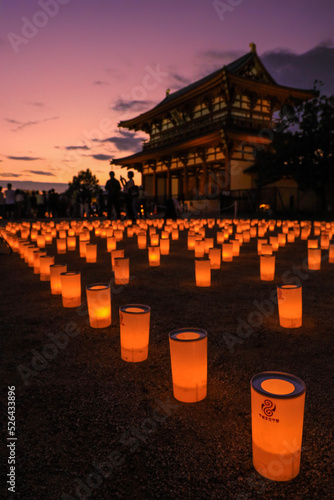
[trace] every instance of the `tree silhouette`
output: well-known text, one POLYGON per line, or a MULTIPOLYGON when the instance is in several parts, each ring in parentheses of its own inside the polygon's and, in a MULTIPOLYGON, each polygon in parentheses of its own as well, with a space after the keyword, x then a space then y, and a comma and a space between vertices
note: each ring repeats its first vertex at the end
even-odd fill
POLYGON ((79 172, 76 176, 75 175, 70 183, 69 181, 69 186, 67 192, 70 194, 81 189, 88 190, 91 194, 95 194, 98 190, 99 186, 99 181, 95 175, 88 168, 87 170, 83 170, 79 172))

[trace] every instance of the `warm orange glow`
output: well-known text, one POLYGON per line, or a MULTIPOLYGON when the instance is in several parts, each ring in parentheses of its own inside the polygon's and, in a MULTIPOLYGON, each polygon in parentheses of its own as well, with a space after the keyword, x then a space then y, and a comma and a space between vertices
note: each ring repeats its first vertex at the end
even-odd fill
POLYGON ((221 265, 221 252, 220 248, 210 248, 209 251, 209 257, 211 269, 220 269, 221 265))
POLYGON ((273 251, 277 251, 279 248, 279 246, 278 237, 274 236, 270 236, 269 241, 270 245, 271 244, 273 251))
POLYGON ((278 285, 277 288, 278 308, 279 314, 279 323, 281 327, 288 328, 298 328, 302 326, 302 289, 301 285, 295 285, 285 284, 283 285, 278 285))
POLYGON ((178 240, 179 238, 179 230, 177 229, 172 229, 172 240, 178 240))
POLYGON ((116 250, 112 250, 111 253, 111 262, 112 270, 114 271, 115 264, 114 263, 115 259, 118 258, 124 258, 124 249, 120 249, 116 250))
POLYGON ((162 238, 164 239, 160 239, 160 254, 163 255, 169 255, 170 247, 170 242, 169 238, 162 238))
POLYGON ((153 267, 156 266, 160 266, 160 247, 158 246, 150 246, 149 248, 148 246, 148 251, 149 265, 153 267))
POLYGON ((61 293, 61 273, 66 273, 67 271, 67 266, 65 265, 58 264, 54 264, 50 266, 50 278, 51 294, 56 295, 62 294, 61 293))
POLYGON ((46 252, 42 252, 38 251, 40 252, 34 252, 34 274, 39 274, 40 272, 40 258, 41 256, 45 256, 47 255, 46 252))
POLYGON ((111 326, 111 301, 110 284, 94 284, 86 286, 86 292, 88 309, 90 326, 93 328, 105 328, 111 326))
POLYGON ((272 255, 273 253, 273 249, 271 244, 264 243, 261 247, 261 255, 272 255))
POLYGON ((278 236, 278 242, 280 247, 284 247, 286 244, 286 234, 282 233, 279 233, 278 236))
POLYGON ((45 248, 45 236, 43 234, 39 234, 37 237, 37 246, 40 248, 45 248))
POLYGON ((318 248, 319 244, 318 246, 318 240, 316 239, 308 239, 307 241, 307 245, 308 249, 313 248, 318 248))
POLYGON ((334 244, 330 244, 329 249, 329 263, 334 263, 334 244))
POLYGON ((60 254, 66 254, 67 248, 66 242, 66 238, 57 238, 56 242, 57 248, 57 253, 60 254))
POLYGON ((231 243, 224 243, 222 246, 222 258, 223 262, 232 262, 233 258, 233 244, 231 243))
POLYGON ((69 251, 74 251, 76 248, 76 237, 74 236, 68 236, 67 239, 67 246, 69 251))
POLYGON ((80 240, 79 238, 79 251, 80 257, 85 258, 86 256, 86 245, 89 244, 89 240, 80 240))
POLYGON ((66 272, 61 274, 61 278, 62 300, 63 306, 67 308, 77 307, 81 305, 81 276, 80 272, 66 272))
POLYGON ((205 238, 204 241, 204 248, 205 254, 208 254, 210 249, 214 247, 214 238, 205 238))
POLYGON ((136 304, 130 304, 119 307, 120 325, 120 332, 121 354, 122 359, 129 362, 138 362, 146 360, 148 356, 149 337, 150 325, 150 313, 151 309, 149 306, 136 304))
POLYGON ((263 476, 274 481, 288 481, 299 475, 300 464, 305 396, 305 384, 301 379, 289 374, 277 372, 265 372, 252 377, 251 384, 252 426, 253 460, 254 468, 263 476))
POLYGON ((151 246, 158 246, 159 244, 159 234, 155 233, 151 233, 150 236, 150 240, 151 246))
POLYGON ((147 244, 147 236, 146 232, 147 231, 138 233, 137 239, 138 249, 145 249, 147 244))
POLYGON ((43 281, 50 281, 50 266, 54 264, 54 256, 50 256, 46 255, 40 257, 40 280, 43 281))
POLYGON ((86 262, 89 263, 96 263, 97 259, 97 244, 93 244, 90 243, 86 244, 86 262))
POLYGON ((173 330, 169 335, 169 339, 174 396, 177 400, 190 403, 199 401, 205 398, 207 394, 207 332, 201 329, 183 328, 184 329, 173 330))
POLYGON ((275 272, 275 256, 273 255, 261 255, 260 258, 260 279, 263 281, 272 281, 274 280, 275 272))
POLYGON ((321 268, 321 249, 319 248, 308 248, 308 268, 311 270, 320 270, 321 268))
POLYGON ((114 272, 115 284, 118 285, 124 285, 129 283, 129 258, 115 258, 114 261, 114 272))
POLYGON ((112 237, 107 237, 107 251, 110 252, 116 249, 117 244, 116 239, 114 236, 110 236, 112 237))
POLYGON ((211 286, 211 261, 209 260, 197 260, 196 258, 195 263, 195 268, 196 286, 201 287, 207 287, 211 286))

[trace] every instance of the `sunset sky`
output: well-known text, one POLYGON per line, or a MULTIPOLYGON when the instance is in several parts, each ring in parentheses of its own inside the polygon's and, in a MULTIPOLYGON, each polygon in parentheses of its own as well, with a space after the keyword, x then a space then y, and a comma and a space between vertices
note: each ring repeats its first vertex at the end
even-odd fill
POLYGON ((0 110, 0 183, 23 181, 66 183, 80 170, 90 168, 103 185, 107 181, 110 158, 125 156, 141 149, 141 135, 118 129, 117 123, 149 109, 164 98, 168 87, 172 92, 205 75, 249 51, 249 42, 255 42, 259 56, 278 83, 311 89, 316 78, 324 81, 324 92, 334 93, 334 0, 224 0, 220 1, 194 0, 0 0, 1 105, 0 110))

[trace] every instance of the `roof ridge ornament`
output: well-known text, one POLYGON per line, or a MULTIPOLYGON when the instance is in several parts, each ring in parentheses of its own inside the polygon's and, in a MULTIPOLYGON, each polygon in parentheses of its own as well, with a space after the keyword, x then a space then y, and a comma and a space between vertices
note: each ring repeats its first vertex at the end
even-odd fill
POLYGON ((251 53, 256 53, 256 44, 252 42, 249 44, 250 50, 251 48, 251 53))

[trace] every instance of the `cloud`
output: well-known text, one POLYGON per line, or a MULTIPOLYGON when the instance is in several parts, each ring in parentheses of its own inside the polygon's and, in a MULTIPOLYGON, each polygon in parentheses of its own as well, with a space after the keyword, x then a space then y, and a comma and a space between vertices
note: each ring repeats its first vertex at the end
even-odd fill
POLYGON ((13 177, 15 178, 20 177, 23 175, 9 172, 2 172, 1 174, 0 172, 0 177, 13 177))
POLYGON ((11 160, 28 161, 32 161, 38 160, 42 159, 38 157, 22 156, 8 156, 6 157, 11 160))
POLYGON ((54 117, 46 118, 42 120, 34 121, 21 122, 14 119, 6 118, 5 120, 10 123, 11 123, 18 126, 14 129, 11 130, 15 132, 23 129, 24 128, 34 125, 36 125, 50 121, 56 120, 59 119, 59 115, 54 117))
POLYGON ((53 173, 44 171, 36 170, 24 170, 24 172, 31 173, 37 175, 52 176, 56 176, 53 173))
POLYGON ((139 150, 142 145, 142 139, 137 137, 134 133, 129 132, 125 131, 120 131, 119 134, 121 135, 114 136, 101 140, 93 139, 94 142, 104 143, 108 143, 112 144, 120 151, 139 150))
POLYGON ((113 155, 97 154, 92 154, 94 155, 89 155, 93 158, 97 160, 103 161, 107 161, 113 159, 114 157, 113 155))
POLYGON ((100 80, 96 80, 95 82, 94 80, 94 85, 100 86, 111 85, 108 82, 100 80))
POLYGON ((135 100, 129 101, 121 98, 116 100, 115 104, 111 107, 112 110, 120 112, 124 112, 130 110, 138 112, 139 111, 145 111, 156 104, 154 101, 148 100, 135 100))
MULTIPOLYGON (((68 150, 89 150, 91 149, 86 146, 88 145, 84 145, 80 146, 66 146, 65 149, 68 150)), ((60 147, 55 147, 58 148, 60 147)))
POLYGON ((280 84, 300 88, 312 88, 315 80, 319 80, 323 82, 322 93, 330 94, 334 94, 334 74, 333 70, 334 64, 334 46, 332 41, 326 40, 310 50, 302 54, 297 54, 291 51, 281 48, 271 51, 265 52, 261 57, 261 59, 273 78, 280 84))

